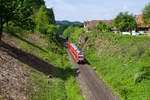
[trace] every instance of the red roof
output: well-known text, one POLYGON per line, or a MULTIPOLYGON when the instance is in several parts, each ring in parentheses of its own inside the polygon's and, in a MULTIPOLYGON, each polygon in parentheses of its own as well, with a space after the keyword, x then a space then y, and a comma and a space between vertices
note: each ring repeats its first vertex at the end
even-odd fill
POLYGON ((142 19, 142 14, 138 14, 140 15, 137 15, 137 23, 138 27, 143 27, 147 28, 148 26, 149 25, 144 25, 142 19))
MULTIPOLYGON (((84 23, 85 27, 93 27, 97 25, 98 25, 99 22, 103 22, 108 25, 113 25, 114 20, 94 20, 90 21, 85 21, 84 23)), ((142 19, 142 14, 138 14, 140 15, 137 15, 137 24, 140 29, 140 27, 143 28, 148 28, 148 25, 144 25, 142 19)))
POLYGON ((102 22, 108 25, 113 25, 113 20, 94 20, 90 21, 85 21, 84 24, 86 27, 93 27, 97 25, 98 25, 99 22, 102 22))
POLYGON ((142 14, 138 15, 137 23, 140 24, 142 24, 143 23, 142 18, 142 14))

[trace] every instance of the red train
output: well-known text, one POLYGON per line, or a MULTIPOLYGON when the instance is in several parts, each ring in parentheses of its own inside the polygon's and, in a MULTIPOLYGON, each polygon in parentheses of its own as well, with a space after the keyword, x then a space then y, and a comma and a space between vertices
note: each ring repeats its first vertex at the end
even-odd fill
POLYGON ((85 54, 74 45, 73 43, 67 42, 67 46, 69 50, 73 56, 76 61, 76 62, 80 63, 81 61, 83 63, 85 60, 85 54))

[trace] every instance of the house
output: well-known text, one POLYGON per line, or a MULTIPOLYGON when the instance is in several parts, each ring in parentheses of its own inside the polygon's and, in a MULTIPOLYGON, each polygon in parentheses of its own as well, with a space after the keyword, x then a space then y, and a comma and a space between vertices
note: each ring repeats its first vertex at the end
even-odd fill
POLYGON ((142 14, 138 14, 140 15, 137 15, 137 26, 136 31, 138 31, 138 32, 143 34, 148 33, 150 32, 149 29, 150 31, 150 27, 147 25, 143 24, 142 18, 142 14))
POLYGON ((91 21, 85 21, 84 23, 84 27, 93 27, 97 25, 98 25, 99 22, 102 22, 108 25, 112 26, 113 24, 113 20, 93 20, 91 21))
MULTIPOLYGON (((147 25, 143 24, 142 18, 142 14, 138 14, 140 15, 137 15, 137 22, 136 20, 137 24, 137 28, 134 30, 133 31, 133 32, 136 36, 137 33, 145 34, 149 34, 150 36, 150 27, 147 25)), ((102 22, 106 24, 107 25, 108 25, 112 26, 114 22, 114 20, 92 20, 90 21, 85 21, 84 23, 84 27, 86 27, 90 28, 98 25, 99 22, 102 22)), ((129 32, 124 32, 121 34, 132 34, 129 32)), ((114 27, 113 30, 115 32, 116 32, 114 27)))

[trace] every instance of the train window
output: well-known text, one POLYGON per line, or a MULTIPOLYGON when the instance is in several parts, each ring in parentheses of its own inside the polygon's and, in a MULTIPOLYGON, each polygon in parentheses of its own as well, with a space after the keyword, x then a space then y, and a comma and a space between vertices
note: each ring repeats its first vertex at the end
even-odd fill
POLYGON ((83 56, 79 56, 79 58, 83 58, 83 56))

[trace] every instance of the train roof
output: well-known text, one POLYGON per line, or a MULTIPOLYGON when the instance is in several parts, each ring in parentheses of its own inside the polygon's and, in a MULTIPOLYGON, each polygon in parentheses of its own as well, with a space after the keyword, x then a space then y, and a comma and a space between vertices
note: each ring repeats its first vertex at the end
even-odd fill
POLYGON ((70 45, 76 50, 79 55, 82 55, 83 54, 82 51, 79 50, 76 46, 75 44, 74 46, 74 44, 70 42, 70 45))

